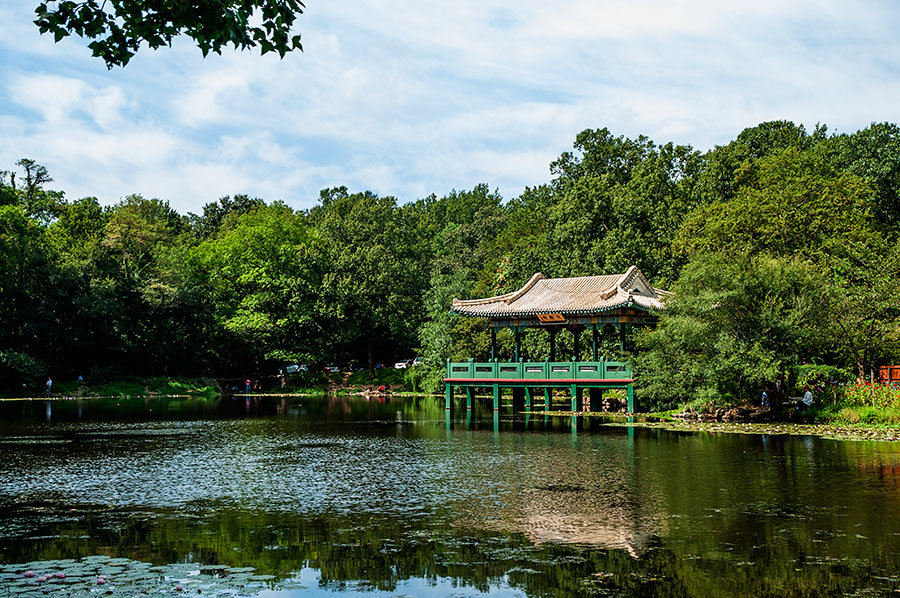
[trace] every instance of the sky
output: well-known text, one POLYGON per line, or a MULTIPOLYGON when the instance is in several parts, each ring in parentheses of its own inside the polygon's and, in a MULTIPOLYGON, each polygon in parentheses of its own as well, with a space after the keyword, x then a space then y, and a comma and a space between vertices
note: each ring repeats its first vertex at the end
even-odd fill
POLYGON ((304 209, 315 205, 321 189, 337 186, 396 197, 399 203, 487 184, 508 199, 551 179, 549 166, 584 129, 607 127, 613 134, 686 144, 702 150, 733 140, 744 128, 782 118, 807 125, 827 124, 831 132, 853 132, 875 122, 900 120, 900 2, 828 0, 730 2, 698 0, 562 0, 558 1, 436 0, 310 0, 297 26, 305 49, 284 57, 228 50, 205 58, 186 38, 158 51, 142 50, 126 67, 109 70, 74 36, 56 44, 32 24, 35 0, 0 0, 0 170, 11 170, 22 156, 46 165, 54 181, 48 187, 64 191, 70 200, 92 195, 108 206, 133 193, 164 199, 182 213, 201 211, 203 204, 240 192, 304 209))

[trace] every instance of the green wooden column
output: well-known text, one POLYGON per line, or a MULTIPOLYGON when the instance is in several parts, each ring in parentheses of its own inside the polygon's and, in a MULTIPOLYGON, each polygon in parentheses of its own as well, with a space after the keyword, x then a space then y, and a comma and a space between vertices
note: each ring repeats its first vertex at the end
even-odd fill
POLYGON ((525 411, 530 412, 532 411, 533 393, 533 389, 530 387, 525 387, 525 411))
POLYGON ((598 359, 598 332, 597 325, 593 323, 592 328, 592 358, 595 363, 598 359))
POLYGON ((580 389, 575 384, 571 384, 571 412, 579 411, 578 399, 580 398, 580 389))
POLYGON ((453 385, 449 383, 446 384, 445 401, 445 409, 448 413, 452 410, 453 396, 453 385))
POLYGON ((473 407, 474 394, 472 386, 466 386, 466 405, 467 411, 471 411, 473 407))
POLYGON ((500 388, 498 384, 493 384, 493 410, 495 414, 499 413, 500 405, 500 388))
POLYGON ((491 359, 492 361, 496 359, 496 329, 492 324, 491 329, 491 359))
POLYGON ((633 388, 633 384, 628 384, 626 391, 627 399, 627 409, 629 413, 635 413, 635 404, 633 388))
POLYGON ((552 389, 548 387, 544 387, 545 403, 545 412, 548 412, 552 410, 552 389))

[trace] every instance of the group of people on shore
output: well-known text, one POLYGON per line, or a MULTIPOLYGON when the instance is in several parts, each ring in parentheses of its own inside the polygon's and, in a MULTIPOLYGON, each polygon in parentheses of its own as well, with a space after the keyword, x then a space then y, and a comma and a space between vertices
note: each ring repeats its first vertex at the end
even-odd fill
MULTIPOLYGON (((793 405, 796 410, 807 409, 814 403, 814 397, 809 387, 805 387, 803 397, 793 405)), ((767 392, 764 390, 761 396, 761 407, 765 409, 772 409, 767 392)))

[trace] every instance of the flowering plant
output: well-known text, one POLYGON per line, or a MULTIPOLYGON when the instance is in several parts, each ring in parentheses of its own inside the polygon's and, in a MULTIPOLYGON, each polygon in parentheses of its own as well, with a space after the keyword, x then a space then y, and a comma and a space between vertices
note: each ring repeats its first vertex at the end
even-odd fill
POLYGON ((900 387, 896 384, 889 384, 878 382, 856 382, 840 386, 840 401, 848 406, 870 406, 884 408, 900 408, 900 387))

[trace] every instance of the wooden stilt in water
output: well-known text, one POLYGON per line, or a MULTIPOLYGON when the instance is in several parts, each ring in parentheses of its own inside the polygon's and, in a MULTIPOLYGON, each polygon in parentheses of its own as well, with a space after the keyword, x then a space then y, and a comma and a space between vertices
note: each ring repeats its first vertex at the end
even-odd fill
POLYGON ((523 411, 525 407, 525 389, 520 387, 515 387, 512 389, 513 401, 513 409, 514 413, 517 413, 523 411))

